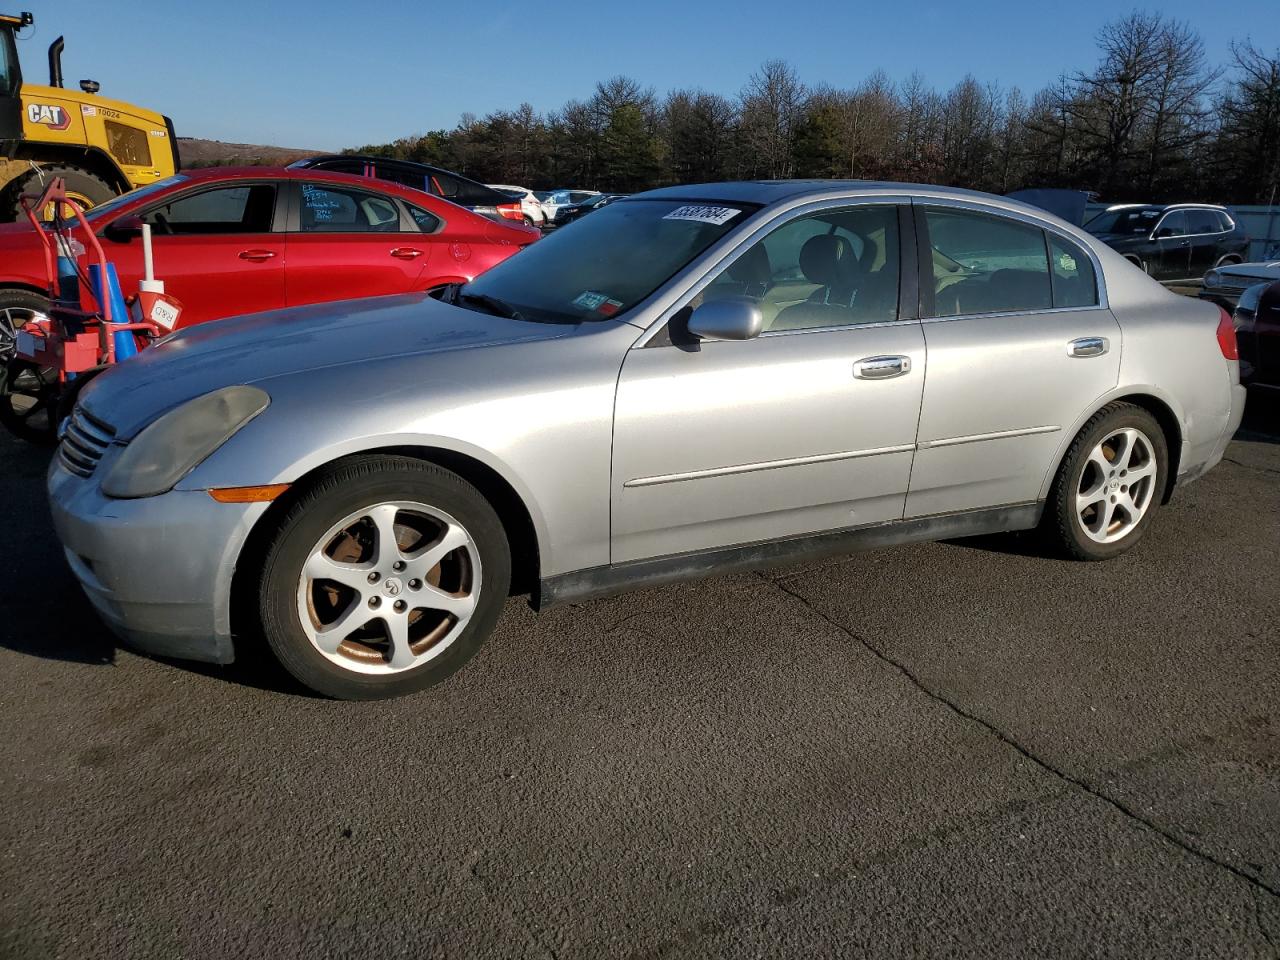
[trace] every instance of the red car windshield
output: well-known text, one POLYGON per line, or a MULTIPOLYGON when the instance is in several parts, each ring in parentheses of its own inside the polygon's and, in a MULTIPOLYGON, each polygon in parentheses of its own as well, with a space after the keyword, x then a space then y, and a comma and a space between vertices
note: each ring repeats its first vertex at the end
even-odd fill
POLYGON ((758 208, 754 205, 714 201, 638 200, 617 201, 524 249, 461 288, 452 299, 461 306, 510 314, 533 321, 568 323, 605 320, 622 315, 643 300, 758 208))

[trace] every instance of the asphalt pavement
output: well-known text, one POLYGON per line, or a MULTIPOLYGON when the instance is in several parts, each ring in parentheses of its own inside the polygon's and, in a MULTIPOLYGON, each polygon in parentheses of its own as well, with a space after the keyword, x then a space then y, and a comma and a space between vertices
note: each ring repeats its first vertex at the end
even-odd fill
POLYGON ((41 481, 48 454, 0 439, 0 502, 7 542, 0 561, 0 958, 768 957, 944 956, 1275 957, 1280 955, 1280 407, 1253 410, 1225 462, 1163 509, 1141 546, 1112 563, 1082 564, 1042 558, 1020 537, 899 548, 648 591, 536 613, 513 599, 498 633, 463 672, 426 694, 392 702, 348 705, 311 697, 262 663, 219 668, 152 660, 117 648, 78 592, 51 532, 41 481))

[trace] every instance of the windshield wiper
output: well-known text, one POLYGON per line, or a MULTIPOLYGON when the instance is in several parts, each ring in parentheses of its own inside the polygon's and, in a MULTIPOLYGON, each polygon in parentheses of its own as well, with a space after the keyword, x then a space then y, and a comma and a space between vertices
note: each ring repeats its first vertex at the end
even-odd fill
POLYGON ((523 315, 511 305, 500 299, 486 294, 460 293, 455 295, 454 302, 473 303, 485 308, 491 313, 498 316, 519 321, 524 319, 523 315))

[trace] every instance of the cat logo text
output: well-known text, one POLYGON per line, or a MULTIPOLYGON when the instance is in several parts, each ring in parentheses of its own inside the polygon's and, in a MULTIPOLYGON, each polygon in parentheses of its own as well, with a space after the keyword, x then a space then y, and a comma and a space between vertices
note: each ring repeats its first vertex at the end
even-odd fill
POLYGON ((62 106, 33 103, 28 105, 27 110, 28 119, 31 123, 44 125, 54 130, 64 130, 69 127, 71 120, 69 113, 62 106))

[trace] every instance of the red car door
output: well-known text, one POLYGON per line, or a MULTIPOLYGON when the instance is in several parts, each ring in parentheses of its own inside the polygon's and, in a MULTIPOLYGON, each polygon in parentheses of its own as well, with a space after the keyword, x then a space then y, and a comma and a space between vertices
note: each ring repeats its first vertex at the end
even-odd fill
POLYGON ((419 289, 417 283, 432 255, 430 239, 394 198, 377 192, 330 183, 300 181, 296 186, 295 205, 297 216, 289 235, 285 285, 287 302, 291 306, 345 299, 403 293, 419 289))
MULTIPOLYGON (((185 194, 144 209, 140 217, 152 226, 155 273, 166 285, 166 291, 181 301, 183 308, 178 327, 233 316, 285 307, 285 245, 283 232, 273 232, 278 187, 275 183, 225 182, 220 185, 185 194)), ((116 263, 125 293, 134 292, 143 272, 142 241, 136 237, 110 240, 104 245, 108 258, 116 263)))

